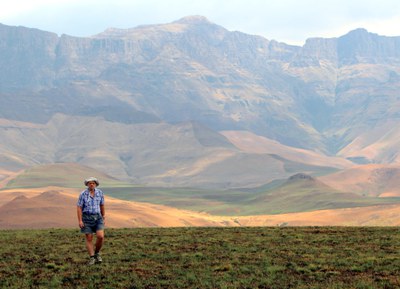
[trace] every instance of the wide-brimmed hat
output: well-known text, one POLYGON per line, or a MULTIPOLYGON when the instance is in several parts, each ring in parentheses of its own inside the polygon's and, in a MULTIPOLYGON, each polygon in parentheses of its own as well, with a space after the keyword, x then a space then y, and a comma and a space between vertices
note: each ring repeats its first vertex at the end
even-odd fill
POLYGON ((93 177, 90 177, 86 179, 85 179, 84 183, 86 187, 87 186, 89 182, 95 182, 97 186, 99 186, 99 182, 97 178, 93 177))

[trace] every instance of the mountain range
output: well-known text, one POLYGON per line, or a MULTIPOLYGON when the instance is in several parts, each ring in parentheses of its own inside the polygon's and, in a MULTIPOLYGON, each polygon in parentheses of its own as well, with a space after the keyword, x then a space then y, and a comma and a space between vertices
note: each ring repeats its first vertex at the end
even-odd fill
MULTIPOLYGON (((21 27, 0 26, 0 57, 1 117, 15 120, 46 123, 56 112, 72 115, 101 116, 110 121, 124 123, 198 121, 215 130, 249 130, 291 146, 317 150, 332 154, 340 153, 352 157, 362 157, 372 161, 370 156, 354 156, 346 148, 362 133, 397 121, 396 104, 399 79, 400 38, 380 36, 359 28, 341 37, 328 39, 316 38, 308 39, 302 48, 239 32, 231 32, 201 17, 187 17, 169 24, 145 26, 125 30, 111 29, 89 38, 80 38, 21 27)), ((365 146, 378 139, 374 137, 361 143, 365 146)))
MULTIPOLYGON (((286 181, 299 173, 315 178, 319 192, 339 198, 353 193, 359 205, 359 198, 392 198, 395 203, 400 195, 397 182, 400 172, 400 156, 398 150, 400 139, 400 37, 389 37, 375 34, 359 28, 337 38, 310 38, 300 47, 236 31, 230 31, 200 16, 188 16, 171 23, 141 26, 129 29, 112 28, 91 37, 77 37, 57 34, 32 28, 0 25, 0 186, 6 187, 16 173, 38 166, 57 163, 86 165, 125 183, 162 188, 198 188, 211 190, 268 191, 267 195, 253 194, 253 201, 277 200, 288 194, 286 181)), ((300 205, 306 210, 329 208, 338 208, 337 204, 325 208, 325 200, 318 206, 300 205)), ((304 205, 313 198, 303 198, 304 205)), ((256 209, 255 213, 270 212, 256 209)))

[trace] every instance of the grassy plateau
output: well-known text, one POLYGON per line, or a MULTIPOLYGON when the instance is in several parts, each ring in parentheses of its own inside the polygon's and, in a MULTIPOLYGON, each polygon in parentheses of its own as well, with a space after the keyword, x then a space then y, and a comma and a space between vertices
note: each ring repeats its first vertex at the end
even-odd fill
POLYGON ((399 228, 393 227, 256 227, 226 228, 159 228, 107 229, 104 247, 102 252, 103 263, 87 267, 87 256, 83 236, 76 230, 69 229, 25 230, 4 230, 0 232, 0 288, 280 288, 400 288, 400 235, 399 228))

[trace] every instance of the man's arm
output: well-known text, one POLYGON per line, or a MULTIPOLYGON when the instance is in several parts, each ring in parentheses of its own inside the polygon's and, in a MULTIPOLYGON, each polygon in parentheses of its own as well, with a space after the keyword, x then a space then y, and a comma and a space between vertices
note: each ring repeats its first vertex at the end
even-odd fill
POLYGON ((84 224, 82 220, 82 207, 78 206, 77 207, 77 214, 79 226, 81 228, 85 227, 84 226, 84 224))
POLYGON ((101 216, 102 214, 104 225, 105 223, 105 206, 104 205, 100 205, 101 216))

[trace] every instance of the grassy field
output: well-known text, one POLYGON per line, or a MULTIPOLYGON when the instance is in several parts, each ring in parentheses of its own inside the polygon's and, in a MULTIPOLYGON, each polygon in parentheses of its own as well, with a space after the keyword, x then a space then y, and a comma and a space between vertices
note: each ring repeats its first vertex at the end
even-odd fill
POLYGON ((289 227, 283 228, 259 227, 245 228, 160 228, 110 229, 106 230, 106 240, 103 252, 103 264, 89 267, 85 265, 87 261, 83 238, 76 230, 8 230, 0 232, 0 288, 280 288, 400 288, 400 233, 398 228, 344 227, 289 227))

